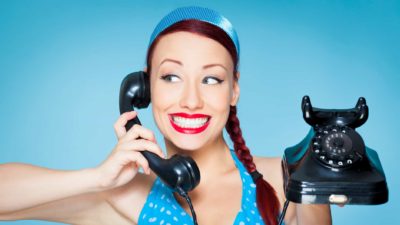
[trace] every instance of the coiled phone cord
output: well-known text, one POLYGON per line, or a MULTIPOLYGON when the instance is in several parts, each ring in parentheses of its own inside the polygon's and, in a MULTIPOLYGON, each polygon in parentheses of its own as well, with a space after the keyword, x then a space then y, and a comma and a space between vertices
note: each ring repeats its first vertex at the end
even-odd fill
POLYGON ((194 224, 194 225, 198 225, 195 211, 194 210, 191 200, 186 191, 184 191, 181 187, 177 187, 178 193, 183 197, 184 197, 188 204, 191 211, 192 216, 194 224))

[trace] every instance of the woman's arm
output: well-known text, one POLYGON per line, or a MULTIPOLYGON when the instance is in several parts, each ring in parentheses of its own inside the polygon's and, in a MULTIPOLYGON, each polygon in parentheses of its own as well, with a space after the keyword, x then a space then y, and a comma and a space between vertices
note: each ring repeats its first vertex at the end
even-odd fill
POLYGON ((98 176, 93 169, 87 169, 75 171, 69 171, 53 170, 41 167, 19 163, 0 164, 0 191, 1 195, 0 202, 0 214, 6 214, 56 200, 76 195, 98 191, 98 176))
POLYGON ((113 209, 107 198, 107 193, 116 188, 123 186, 133 179, 138 172, 140 166, 149 174, 148 162, 139 151, 147 150, 164 157, 161 149, 155 142, 154 134, 143 127, 136 125, 127 132, 124 127, 127 121, 135 117, 136 113, 125 113, 120 116, 114 126, 118 139, 118 143, 105 161, 95 168, 71 171, 54 170, 28 164, 14 163, 0 164, 0 220, 38 219, 64 222, 69 221, 83 221, 93 215, 94 210, 104 212, 101 216, 112 216, 113 209))
POLYGON ((289 203, 291 204, 295 204, 297 225, 331 225, 332 223, 330 207, 330 205, 326 204, 301 204, 289 203))
MULTIPOLYGON (((88 219, 98 224, 105 218, 98 218, 98 214, 105 211, 109 214, 112 214, 113 210, 108 210, 109 206, 101 193, 96 191, 97 188, 95 172, 89 169, 76 171, 57 171, 31 165, 18 163, 10 163, 0 165, 0 178, 2 181, 0 184, 0 221, 28 220, 28 219, 60 222, 70 224, 87 224, 88 219)), ((123 225, 128 223, 119 223, 123 225)))
MULTIPOLYGON (((133 220, 131 211, 128 218, 125 216, 110 203, 107 198, 107 195, 113 196, 114 189, 108 191, 83 194, 49 202, 36 206, 21 210, 6 214, 0 215, 0 221, 31 220, 38 220, 58 222, 67 224, 84 225, 107 225, 111 224, 126 225, 132 225, 136 224, 133 220)), ((135 198, 130 208, 132 209, 138 202, 135 198)))
MULTIPOLYGON (((104 191, 97 191, 80 194, 51 201, 18 210, 10 211, 0 215, 0 221, 31 220, 39 220, 59 222, 69 224, 87 224, 106 225, 110 224, 129 225, 135 224, 136 218, 139 214, 141 207, 144 203, 145 195, 149 190, 143 191, 143 177, 147 177, 145 174, 134 178, 127 184, 120 187, 104 191), (131 205, 126 205, 127 201, 131 205), (123 200, 118 198, 124 197, 123 200), (137 178, 142 177, 141 180, 137 178)), ((24 197, 30 197, 33 192, 27 192, 22 196, 14 200, 23 203, 27 199, 24 197)), ((62 171, 51 171, 58 173, 57 181, 63 180, 62 171)), ((79 171, 70 171, 77 174, 78 176, 71 176, 71 179, 76 178, 75 183, 79 179, 79 171)), ((22 164, 27 168, 38 168, 38 167, 22 164)), ((52 176, 45 176, 47 180, 52 176)), ((38 200, 43 201, 45 200, 39 197, 38 200)), ((0 165, 3 167, 10 164, 0 165)), ((41 173, 37 172, 33 176, 41 173)), ((21 204, 19 208, 23 206, 21 204)), ((46 191, 51 192, 51 190, 46 191)))

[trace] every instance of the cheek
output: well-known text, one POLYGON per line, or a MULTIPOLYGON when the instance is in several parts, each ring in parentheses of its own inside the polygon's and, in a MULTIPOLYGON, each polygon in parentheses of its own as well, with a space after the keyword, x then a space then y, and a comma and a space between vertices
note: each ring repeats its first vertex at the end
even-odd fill
POLYGON ((223 128, 225 125, 229 115, 230 106, 230 102, 232 95, 230 90, 227 86, 226 88, 216 89, 209 89, 208 91, 204 91, 203 93, 204 99, 206 102, 207 107, 211 112, 216 120, 218 125, 217 126, 223 128))
POLYGON ((153 81, 151 84, 151 102, 155 108, 165 107, 175 100, 176 101, 178 94, 177 88, 172 88, 169 86, 159 81, 153 81))
POLYGON ((204 101, 206 101, 209 106, 217 110, 226 110, 226 108, 229 108, 230 103, 232 96, 232 92, 229 86, 222 86, 218 87, 213 87, 205 88, 202 93, 204 97, 204 101))
POLYGON ((162 90, 158 87, 159 85, 151 79, 150 85, 151 101, 153 116, 155 120, 157 125, 159 125, 159 111, 163 108, 164 108, 163 104, 165 103, 164 95, 162 95, 163 90, 162 90))
POLYGON ((151 85, 151 101, 152 107, 153 117, 159 129, 163 134, 164 128, 168 124, 167 120, 165 116, 165 112, 169 109, 176 104, 177 99, 179 98, 179 92, 178 88, 172 88, 160 82, 152 82, 151 85))

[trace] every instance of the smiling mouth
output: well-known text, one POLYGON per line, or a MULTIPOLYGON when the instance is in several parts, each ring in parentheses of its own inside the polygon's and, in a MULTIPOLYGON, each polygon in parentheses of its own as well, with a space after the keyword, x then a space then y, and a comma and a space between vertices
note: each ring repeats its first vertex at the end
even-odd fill
POLYGON ((181 133, 190 134, 195 134, 199 133, 203 131, 208 127, 211 117, 207 115, 201 114, 192 114, 192 115, 184 113, 175 113, 169 115, 170 121, 173 128, 177 131, 181 133))

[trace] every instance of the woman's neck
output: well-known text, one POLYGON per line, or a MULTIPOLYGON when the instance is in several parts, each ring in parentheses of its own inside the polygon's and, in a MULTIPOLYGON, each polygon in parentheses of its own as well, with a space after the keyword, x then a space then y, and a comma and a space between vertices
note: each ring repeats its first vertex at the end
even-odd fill
POLYGON ((228 146, 225 141, 222 136, 211 143, 205 145, 201 148, 193 150, 187 150, 181 149, 168 140, 165 140, 168 156, 171 156, 175 154, 180 154, 189 156, 195 161, 199 168, 201 175, 202 181, 208 180, 221 175, 229 171, 235 167, 234 161, 232 159, 230 151, 228 146))

